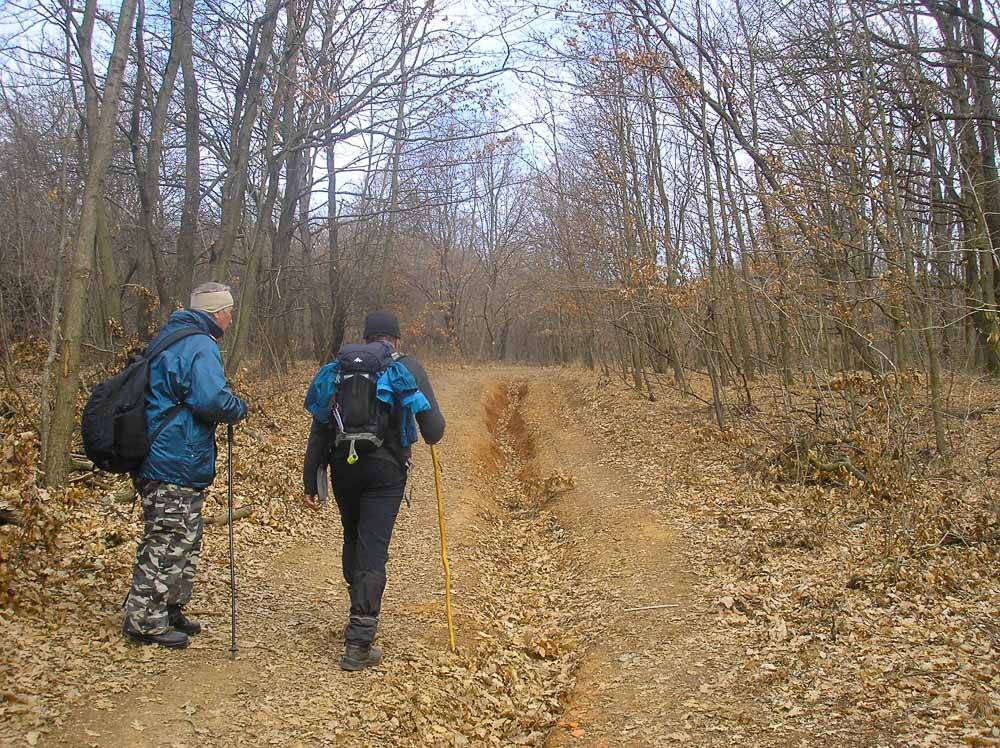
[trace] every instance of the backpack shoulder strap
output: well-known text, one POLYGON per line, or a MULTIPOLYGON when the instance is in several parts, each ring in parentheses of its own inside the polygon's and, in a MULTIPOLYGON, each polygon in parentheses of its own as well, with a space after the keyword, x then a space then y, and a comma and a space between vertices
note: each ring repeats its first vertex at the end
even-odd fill
POLYGON ((150 360, 181 339, 195 335, 208 335, 203 331, 192 327, 188 327, 174 332, 162 339, 154 346, 146 350, 144 357, 148 360, 150 360))

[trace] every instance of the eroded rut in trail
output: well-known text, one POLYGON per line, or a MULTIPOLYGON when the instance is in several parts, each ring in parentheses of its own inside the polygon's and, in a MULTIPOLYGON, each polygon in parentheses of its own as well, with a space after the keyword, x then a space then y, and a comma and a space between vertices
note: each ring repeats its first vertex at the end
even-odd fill
POLYGON ((572 540, 545 504, 572 482, 555 471, 543 477, 535 461, 535 439, 524 419, 523 406, 530 389, 524 382, 493 384, 484 399, 485 422, 491 438, 478 457, 484 492, 491 497, 494 506, 480 515, 491 525, 486 538, 480 541, 491 545, 487 563, 477 564, 481 592, 494 612, 493 626, 497 626, 507 651, 521 660, 522 684, 515 684, 514 692, 526 696, 523 735, 503 735, 504 741, 537 744, 554 734, 572 689, 583 651, 602 623, 599 587, 582 572, 572 540))
POLYGON ((705 629, 705 608, 685 554, 685 542, 676 529, 666 495, 671 489, 667 476, 651 476, 632 472, 610 444, 595 443, 574 426, 573 394, 546 379, 507 385, 495 396, 486 416, 501 458, 497 473, 513 517, 529 517, 556 538, 574 572, 563 581, 572 594, 558 602, 563 619, 575 626, 574 636, 563 640, 574 649, 566 664, 576 665, 572 689, 563 695, 564 714, 548 732, 546 745, 645 746, 725 742, 725 734, 696 736, 697 724, 688 705, 708 682, 718 681, 725 652, 706 652, 698 635, 705 629))

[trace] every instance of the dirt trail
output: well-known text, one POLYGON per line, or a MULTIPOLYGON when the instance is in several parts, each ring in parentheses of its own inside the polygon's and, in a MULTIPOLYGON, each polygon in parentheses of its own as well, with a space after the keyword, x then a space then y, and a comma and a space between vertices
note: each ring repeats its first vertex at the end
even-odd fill
MULTIPOLYGON (((420 450, 412 479, 413 507, 402 509, 392 547, 380 640, 386 650, 383 667, 353 675, 337 669, 347 596, 339 568, 340 532, 334 506, 313 518, 314 527, 303 539, 291 537, 272 554, 243 551, 239 567, 240 651, 235 662, 228 655, 228 591, 221 568, 204 574, 191 607, 209 627, 184 653, 130 647, 126 664, 133 676, 122 693, 96 699, 66 716, 65 728, 42 736, 44 744, 116 746, 441 744, 670 745, 693 738, 684 699, 719 674, 725 653, 703 651, 696 635, 705 625, 702 599, 684 557, 684 540, 666 515, 663 476, 629 473, 607 446, 583 434, 570 382, 535 369, 458 368, 432 372, 449 427, 441 448, 460 654, 447 654, 432 472, 426 448, 420 450), (627 613, 626 607, 671 606, 627 613)), ((207 554, 218 565, 224 556, 224 533, 215 533, 207 554)), ((298 497, 298 484, 289 487, 289 498, 298 497)), ((104 626, 116 625, 112 610, 104 626)))
MULTIPOLYGON (((283 744, 349 741, 368 742, 363 729, 377 729, 380 714, 365 699, 375 682, 392 676, 391 664, 405 652, 432 652, 446 647, 441 600, 441 579, 433 482, 427 451, 423 448, 411 479, 412 508, 402 507, 391 551, 380 639, 386 651, 386 667, 356 675, 338 670, 347 595, 340 569, 340 528, 334 504, 315 517, 317 532, 304 544, 295 544, 272 558, 258 559, 244 547, 238 565, 239 614, 239 654, 234 662, 229 657, 228 589, 197 590, 191 608, 208 627, 184 652, 166 652, 152 647, 129 650, 146 664, 146 676, 137 678, 132 689, 110 704, 77 712, 65 733, 51 735, 50 742, 77 745, 176 745, 258 743, 283 744), (209 593, 213 604, 203 605, 203 593, 209 593)), ((471 464, 466 445, 486 438, 479 407, 460 407, 463 397, 479 402, 478 382, 448 373, 437 377, 442 405, 449 418, 449 435, 442 448, 454 551, 461 555, 468 517, 475 509, 468 473, 455 468, 471 464)), ((463 575, 458 573, 452 586, 460 610, 463 591, 463 575)), ((292 501, 300 491, 298 485, 288 487, 292 501)), ((456 569, 466 566, 456 557, 456 569)))
MULTIPOLYGON (((431 370, 449 426, 441 450, 459 651, 448 653, 436 510, 428 449, 419 447, 411 483, 414 504, 402 509, 392 546, 380 639, 386 659, 380 668, 350 675, 338 669, 347 597, 339 566, 340 528, 333 506, 317 516, 299 506, 298 472, 308 423, 299 406, 309 373, 297 372, 261 396, 265 419, 244 425, 236 465, 242 499, 262 507, 251 521, 239 523, 240 653, 230 661, 225 530, 210 527, 192 610, 209 628, 183 653, 126 646, 116 631, 133 541, 113 545, 81 563, 78 546, 72 561, 43 569, 49 603, 24 615, 0 610, 0 715, 0 746, 440 745, 659 746, 682 745, 911 745, 897 736, 904 727, 874 716, 853 697, 868 682, 833 666, 858 667, 853 632, 837 619, 837 641, 822 607, 821 592, 754 559, 761 545, 745 529, 756 512, 779 515, 783 508, 753 504, 755 485, 739 469, 740 441, 723 441, 711 425, 709 410, 668 392, 655 405, 582 371, 531 368, 454 366, 431 370), (788 591, 803 595, 799 607, 779 607, 788 591)), ((93 517, 83 526, 91 551, 131 530, 121 522, 103 530, 93 517)), ((819 556, 773 548, 774 562, 816 563, 819 556)))
MULTIPOLYGON (((548 429, 554 409, 569 416, 565 389, 550 381, 532 387, 524 408, 530 425, 538 435, 535 442, 537 468, 543 475, 556 470, 572 475, 576 486, 550 503, 553 512, 578 541, 578 550, 590 575, 603 580, 607 603, 606 628, 585 658, 564 722, 576 726, 555 735, 552 746, 575 742, 572 730, 583 731, 586 743, 597 745, 653 745, 686 741, 683 703, 711 674, 711 666, 692 635, 703 623, 690 569, 684 558, 684 541, 663 514, 664 476, 636 476, 622 468, 612 445, 599 445, 575 428, 548 429), (666 606, 645 610, 626 610, 649 606, 666 606)), ((573 421, 560 420, 564 427, 573 421)))

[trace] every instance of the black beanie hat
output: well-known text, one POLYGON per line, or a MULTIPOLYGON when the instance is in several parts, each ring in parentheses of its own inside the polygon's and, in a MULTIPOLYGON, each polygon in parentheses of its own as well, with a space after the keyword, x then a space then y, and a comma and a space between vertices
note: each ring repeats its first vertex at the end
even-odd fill
POLYGON ((390 336, 396 338, 401 338, 399 323, 395 315, 387 311, 376 311, 368 314, 365 319, 363 337, 367 340, 382 335, 390 336))

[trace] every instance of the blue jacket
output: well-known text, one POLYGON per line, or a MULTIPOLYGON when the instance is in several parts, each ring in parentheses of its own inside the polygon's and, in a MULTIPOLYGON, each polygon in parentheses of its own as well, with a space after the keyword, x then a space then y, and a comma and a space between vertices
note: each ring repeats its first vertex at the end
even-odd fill
POLYGON ((193 326, 205 333, 183 338, 155 357, 150 364, 149 379, 146 395, 146 410, 149 433, 154 434, 170 409, 181 401, 184 405, 157 437, 138 473, 141 478, 172 483, 199 489, 207 487, 214 480, 216 467, 215 427, 220 422, 235 423, 247 415, 247 404, 234 395, 228 385, 216 339, 221 338, 223 332, 208 313, 192 310, 180 310, 172 314, 156 340, 185 327, 193 326))

